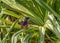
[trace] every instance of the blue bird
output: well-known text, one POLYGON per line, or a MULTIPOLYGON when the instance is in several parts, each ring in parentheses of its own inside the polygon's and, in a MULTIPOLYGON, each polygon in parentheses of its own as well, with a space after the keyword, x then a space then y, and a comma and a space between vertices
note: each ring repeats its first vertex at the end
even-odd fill
POLYGON ((27 16, 26 18, 22 23, 22 24, 21 28, 25 28, 23 29, 27 28, 28 24, 28 23, 30 20, 29 16, 28 18, 27 16))

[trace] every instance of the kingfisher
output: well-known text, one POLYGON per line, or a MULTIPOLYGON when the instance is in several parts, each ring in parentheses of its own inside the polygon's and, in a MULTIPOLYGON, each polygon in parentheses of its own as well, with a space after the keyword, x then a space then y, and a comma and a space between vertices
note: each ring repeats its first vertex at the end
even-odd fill
POLYGON ((27 28, 28 24, 30 20, 29 16, 28 18, 27 16, 26 18, 22 23, 22 24, 21 28, 25 28, 23 29, 27 28))

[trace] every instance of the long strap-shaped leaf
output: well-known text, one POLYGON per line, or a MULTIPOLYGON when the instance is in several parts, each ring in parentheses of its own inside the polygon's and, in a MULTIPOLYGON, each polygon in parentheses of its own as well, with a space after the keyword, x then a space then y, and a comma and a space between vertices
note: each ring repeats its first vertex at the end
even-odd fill
POLYGON ((20 34, 21 33, 26 29, 21 29, 23 30, 20 30, 13 35, 12 38, 11 43, 16 43, 17 42, 17 38, 20 34))
MULTIPOLYGON (((5 24, 10 24, 11 25, 13 23, 4 19, 0 18, 0 21, 7 23, 5 24)), ((13 27, 16 28, 17 28, 17 29, 21 26, 17 24, 13 27)), ((7 26, 2 26, 5 27, 7 26)), ((0 27, 1 27, 1 26, 0 25, 0 27)), ((9 26, 8 25, 8 27, 9 27, 9 26)))
POLYGON ((5 3, 9 6, 13 8, 21 11, 29 14, 32 16, 35 16, 33 15, 32 14, 32 13, 28 11, 30 10, 27 9, 22 5, 15 2, 15 0, 4 0, 6 1, 2 0, 1 1, 5 3))
POLYGON ((23 40, 22 43, 29 43, 29 39, 31 38, 34 33, 30 32, 32 33, 28 33, 23 40))
MULTIPOLYGON (((31 28, 27 29, 23 29, 17 32, 12 36, 12 41, 11 39, 12 42, 10 43, 17 43, 17 39, 22 32, 23 34, 23 31, 27 30, 27 31, 31 28)), ((21 41, 21 43, 24 38, 22 40, 22 36, 20 37, 21 41)))
POLYGON ((44 8, 51 12, 60 20, 60 16, 49 6, 42 0, 35 0, 36 2, 44 8))
POLYGON ((38 41, 37 43, 44 43, 44 41, 45 29, 44 27, 39 27, 39 33, 38 31, 39 35, 37 42, 38 41))
POLYGON ((48 15, 49 19, 51 23, 52 24, 48 24, 48 25, 58 38, 60 39, 60 26, 56 20, 53 15, 48 15))
POLYGON ((21 17, 17 14, 11 11, 7 10, 3 8, 1 9, 3 9, 2 12, 3 14, 10 15, 17 18, 19 18, 21 17))
POLYGON ((5 43, 5 40, 12 30, 14 26, 18 20, 18 18, 12 25, 10 28, 10 29, 3 39, 2 42, 3 43, 5 43))

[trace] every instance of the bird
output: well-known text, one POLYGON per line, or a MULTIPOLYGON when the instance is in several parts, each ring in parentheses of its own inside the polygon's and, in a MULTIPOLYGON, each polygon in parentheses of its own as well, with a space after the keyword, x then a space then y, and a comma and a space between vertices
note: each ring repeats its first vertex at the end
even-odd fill
POLYGON ((27 17, 26 18, 22 23, 22 24, 21 28, 25 28, 24 29, 28 27, 28 22, 29 24, 30 19, 31 18, 27 17))

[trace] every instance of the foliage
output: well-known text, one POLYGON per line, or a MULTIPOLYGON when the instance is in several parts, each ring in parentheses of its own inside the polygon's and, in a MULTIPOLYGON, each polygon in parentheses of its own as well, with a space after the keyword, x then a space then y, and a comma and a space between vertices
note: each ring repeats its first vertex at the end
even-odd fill
POLYGON ((0 0, 0 26, 1 34, 0 35, 1 35, 0 39, 1 39, 0 43, 59 43, 60 41, 59 42, 60 38, 60 0, 48 0, 50 1, 46 0, 0 0), (21 26, 21 21, 25 19, 27 17, 31 18, 30 19, 27 29, 22 29, 21 26), (20 20, 20 24, 19 22, 20 20))

